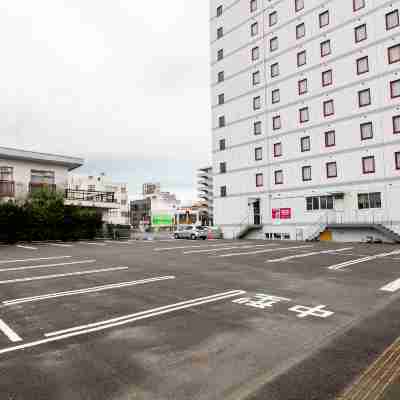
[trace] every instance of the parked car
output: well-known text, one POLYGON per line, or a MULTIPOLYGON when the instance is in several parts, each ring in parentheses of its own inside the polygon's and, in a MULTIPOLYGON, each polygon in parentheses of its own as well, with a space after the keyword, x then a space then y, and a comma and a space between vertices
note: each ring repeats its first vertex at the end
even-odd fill
POLYGON ((177 239, 181 238, 182 239, 189 239, 193 240, 200 239, 206 240, 208 236, 208 230, 201 226, 189 225, 187 226, 177 228, 179 229, 174 232, 174 237, 177 239), (183 228, 180 230, 179 228, 183 228))
POLYGON ((208 227, 208 239, 223 239, 223 234, 221 228, 217 226, 213 226, 215 227, 208 227))

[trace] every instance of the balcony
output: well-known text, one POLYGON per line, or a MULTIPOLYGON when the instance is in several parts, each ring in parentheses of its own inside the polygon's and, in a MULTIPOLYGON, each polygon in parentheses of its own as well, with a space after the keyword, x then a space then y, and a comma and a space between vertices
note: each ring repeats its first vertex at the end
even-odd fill
POLYGON ((104 203, 116 203, 115 196, 115 192, 88 191, 84 190, 79 190, 65 189, 65 199, 68 200, 83 202, 104 203))
POLYGON ((32 193, 30 194, 43 190, 47 190, 53 192, 55 192, 57 188, 58 187, 54 184, 44 183, 30 182, 29 185, 29 193, 32 193))
POLYGON ((3 197, 14 197, 15 195, 15 183, 14 181, 10 181, 0 180, 0 198, 3 197))

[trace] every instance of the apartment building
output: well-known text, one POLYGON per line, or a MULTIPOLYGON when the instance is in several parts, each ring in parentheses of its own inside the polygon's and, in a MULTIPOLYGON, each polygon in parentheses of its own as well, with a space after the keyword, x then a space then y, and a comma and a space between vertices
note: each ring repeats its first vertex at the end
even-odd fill
POLYGON ((198 169, 197 174, 197 190, 199 199, 201 199, 198 204, 199 208, 199 213, 200 219, 204 225, 213 226, 213 195, 213 171, 211 165, 203 168, 198 169))
POLYGON ((354 229, 346 233, 338 229, 333 233, 326 230, 329 224, 380 224, 400 233, 400 209, 397 205, 400 194, 400 0, 211 0, 211 46, 214 192, 214 221, 223 228, 225 237, 234 237, 246 226, 258 227, 254 237, 310 239, 321 234, 329 239, 363 239, 363 233, 354 229))

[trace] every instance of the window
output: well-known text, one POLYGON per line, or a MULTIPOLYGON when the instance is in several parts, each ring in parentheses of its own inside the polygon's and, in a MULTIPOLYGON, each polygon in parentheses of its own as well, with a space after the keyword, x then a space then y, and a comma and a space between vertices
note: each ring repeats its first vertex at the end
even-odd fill
POLYGON ((311 166, 303 166, 302 169, 302 180, 305 181, 311 181, 312 179, 312 171, 311 166))
POLYGON ((218 83, 223 82, 224 80, 224 71, 220 71, 219 73, 218 71, 218 78, 217 76, 218 83))
POLYGON ((368 56, 367 56, 357 59, 356 63, 357 67, 357 74, 360 75, 369 72, 369 61, 368 56))
POLYGON ((320 51, 321 57, 324 57, 330 54, 331 54, 331 44, 330 40, 323 41, 325 42, 320 43, 320 51))
POLYGON ((0 166, 0 181, 13 181, 13 167, 4 166, 0 166))
POLYGON ((256 22, 252 24, 251 27, 251 36, 255 36, 258 35, 258 23, 256 22))
POLYGON ((372 122, 367 122, 365 123, 360 124, 360 128, 361 140, 373 139, 373 126, 372 122))
POLYGON ((394 134, 399 134, 400 132, 400 115, 397 115, 392 117, 393 133, 394 134))
POLYGON ((309 121, 309 111, 308 107, 304 107, 300 109, 299 110, 299 119, 300 123, 304 123, 309 121))
POLYGON ((299 81, 298 82, 298 93, 299 95, 303 95, 303 94, 307 93, 308 89, 308 83, 307 79, 303 79, 299 81))
POLYGON ((323 113, 325 117, 330 116, 334 114, 334 101, 332 100, 328 100, 323 102, 323 113))
POLYGON ((273 105, 274 104, 280 102, 280 90, 278 89, 273 89, 271 95, 273 105))
POLYGON ((319 14, 319 24, 320 28, 322 28, 328 25, 329 25, 330 21, 329 14, 329 10, 327 10, 319 14))
POLYGON ((262 160, 262 147, 259 147, 255 148, 255 161, 259 161, 262 160))
POLYGON ((331 69, 330 70, 324 71, 322 73, 322 85, 323 87, 331 85, 333 82, 333 73, 331 69))
POLYGON ((257 72, 253 72, 252 76, 252 80, 253 86, 260 84, 261 76, 260 71, 255 71, 257 72))
POLYGON ((216 12, 217 17, 220 17, 222 15, 223 11, 223 6, 221 5, 217 7, 217 14, 216 12))
POLYGON ((282 143, 280 142, 278 143, 274 143, 273 147, 274 151, 274 157, 278 157, 282 156, 282 143))
POLYGON ((278 170, 274 172, 275 184, 283 184, 283 172, 282 170, 278 170))
POLYGON ((362 160, 362 166, 363 172, 364 174, 375 173, 375 160, 374 156, 369 156, 367 157, 363 157, 362 160))
POLYGON ((218 97, 218 104, 220 105, 224 104, 224 94, 219 94, 218 97))
POLYGON ((331 147, 335 146, 336 142, 335 137, 335 132, 336 131, 333 130, 325 132, 325 147, 331 147))
POLYGON ((34 183, 41 184, 46 184, 51 185, 55 184, 55 172, 53 171, 33 170, 31 170, 31 183, 36 184, 34 183))
POLYGON ((397 9, 387 14, 386 13, 385 19, 386 17, 386 29, 389 30, 390 30, 398 26, 399 26, 399 13, 397 9))
POLYGON ((221 162, 220 165, 220 173, 222 174, 226 173, 226 162, 221 162))
POLYGON ((391 98, 395 98, 400 97, 400 78, 399 80, 391 81, 390 84, 390 90, 391 98))
POLYGON ((219 39, 223 37, 223 27, 219 27, 217 30, 217 39, 219 39))
POLYGON ((359 107, 362 107, 367 106, 371 104, 371 96, 370 89, 365 89, 360 91, 359 90, 358 95, 359 107))
POLYGON ((271 65, 271 78, 277 77, 279 74, 279 64, 277 63, 275 63, 271 65))
POLYGON ((329 162, 325 164, 327 165, 326 166, 327 178, 333 178, 337 177, 337 163, 335 162, 329 162))
POLYGON ((219 150, 222 151, 226 150, 226 140, 224 139, 220 139, 219 142, 219 150))
POLYGON ((300 51, 302 52, 297 53, 297 65, 298 67, 302 66, 306 64, 306 50, 300 51))
POLYGON ((263 174, 261 173, 257 173, 256 176, 256 187, 262 187, 263 185, 263 174))
POLYGON ((303 8, 304 10, 304 0, 295 0, 295 11, 298 12, 302 10, 303 8))
POLYGON ((395 167, 398 171, 400 168, 400 152, 395 152, 395 167))
POLYGON ((278 20, 278 15, 276 11, 274 11, 269 14, 269 26, 271 27, 277 24, 278 20))
POLYGON ((224 55, 223 50, 224 49, 219 49, 217 55, 217 59, 218 61, 222 60, 224 55))
POLYGON ((388 60, 389 64, 392 64, 400 61, 400 44, 398 44, 388 48, 388 60))
POLYGON ((95 192, 96 190, 96 185, 94 184, 89 184, 88 187, 88 191, 91 192, 95 192))
POLYGON ((299 39, 305 36, 306 33, 305 28, 305 24, 303 23, 296 25, 296 39, 299 39))
POLYGON ((259 110, 261 107, 261 97, 259 96, 253 98, 253 110, 259 110))
POLYGON ((272 51, 276 51, 278 49, 279 45, 278 41, 278 37, 274 37, 270 39, 270 49, 271 53, 272 51))
POLYGON ((307 197, 306 200, 306 207, 307 211, 324 210, 330 210, 334 209, 334 200, 333 196, 316 196, 312 197, 307 197))
POLYGON ((376 193, 372 193, 358 194, 358 208, 360 209, 381 208, 382 206, 381 198, 381 194, 382 193, 378 192, 376 193))
POLYGON ((252 12, 256 11, 258 7, 257 2, 257 0, 251 0, 250 3, 250 12, 252 12))
POLYGON ((302 137, 300 140, 301 153, 302 152, 310 151, 311 149, 311 141, 310 136, 305 136, 307 137, 302 137))
POLYGON ((219 126, 220 128, 225 127, 226 123, 225 118, 225 116, 220 116, 219 119, 219 126))
POLYGON ((273 124, 273 130, 276 130, 281 129, 281 118, 279 114, 278 116, 274 116, 272 120, 273 124))
POLYGON ((355 42, 358 43, 367 39, 367 32, 366 23, 355 28, 354 33, 355 31, 355 42))
POLYGON ((365 7, 365 0, 353 0, 353 10, 356 11, 357 11, 365 7))
POLYGON ((227 195, 227 187, 225 186, 221 186, 220 189, 220 196, 222 197, 226 197, 227 195))
POLYGON ((252 61, 255 61, 259 59, 260 55, 259 51, 259 47, 254 47, 253 49, 252 47, 251 53, 252 61))
POLYGON ((260 135, 262 132, 261 127, 262 129, 261 121, 255 121, 253 125, 253 129, 254 135, 260 135))

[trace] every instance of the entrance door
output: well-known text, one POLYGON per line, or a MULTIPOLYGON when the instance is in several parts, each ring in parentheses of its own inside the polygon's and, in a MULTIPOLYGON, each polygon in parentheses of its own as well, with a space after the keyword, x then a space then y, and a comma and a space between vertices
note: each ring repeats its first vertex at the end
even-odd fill
POLYGON ((258 198, 253 204, 253 211, 254 221, 254 225, 260 225, 261 223, 260 205, 260 201, 258 198))

